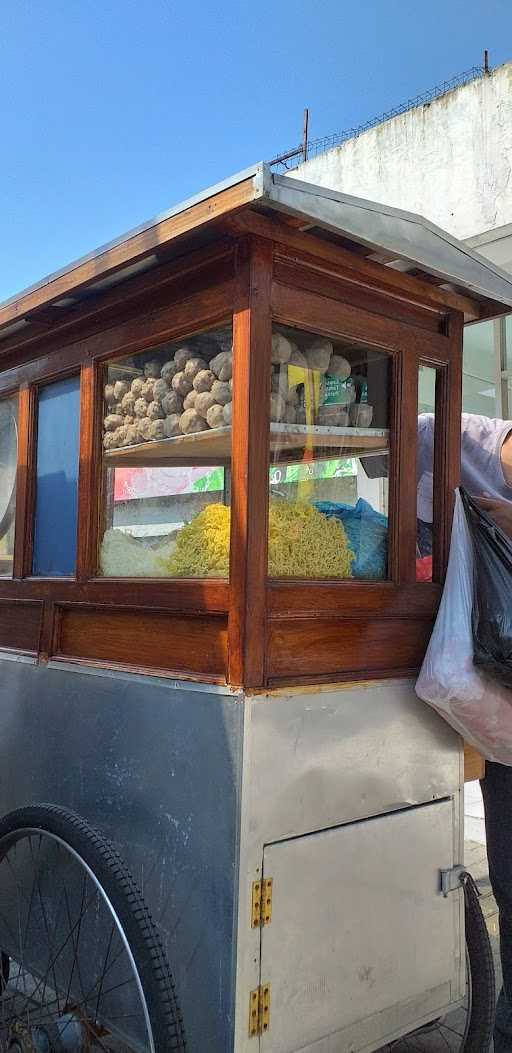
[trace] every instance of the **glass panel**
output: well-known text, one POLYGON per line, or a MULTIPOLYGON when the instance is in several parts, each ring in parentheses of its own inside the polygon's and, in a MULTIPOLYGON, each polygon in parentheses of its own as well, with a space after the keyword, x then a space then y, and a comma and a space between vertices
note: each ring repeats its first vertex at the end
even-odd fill
POLYGON ((109 363, 105 375, 103 434, 103 532, 99 556, 100 573, 109 577, 227 577, 229 572, 231 421, 232 391, 232 329, 229 325, 109 363))
POLYGON ((388 468, 391 359, 386 353, 346 339, 333 341, 312 333, 274 325, 272 349, 271 408, 271 456, 269 524, 269 576, 278 577, 379 580, 388 577, 388 468))
POLYGON ((432 581, 433 529, 434 460, 435 428, 435 410, 437 370, 420 364, 418 382, 418 440, 417 463, 417 521, 416 576, 417 581, 432 581))
POLYGON ((17 421, 18 401, 17 396, 0 401, 0 576, 12 576, 13 566, 15 517, 16 503, 16 481, 18 442, 17 421))
POLYGON ((73 576, 76 567, 77 516, 80 410, 80 377, 73 377, 40 388, 38 403, 36 481, 36 493, 33 559, 33 574, 39 576, 73 576))
POLYGON ((463 412, 478 414, 493 418, 496 414, 496 366, 494 344, 494 323, 490 321, 464 327, 463 357, 463 377, 462 406, 463 412))

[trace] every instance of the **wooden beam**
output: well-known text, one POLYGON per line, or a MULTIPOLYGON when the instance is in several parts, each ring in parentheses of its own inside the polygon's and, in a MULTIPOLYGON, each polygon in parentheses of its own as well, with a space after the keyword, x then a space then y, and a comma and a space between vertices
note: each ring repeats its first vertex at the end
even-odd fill
POLYGON ((33 538, 34 515, 36 439, 36 425, 37 403, 35 389, 25 384, 20 388, 18 398, 18 459, 16 491, 15 536, 13 578, 21 578, 31 574, 33 538))
POLYGON ((265 674, 267 554, 268 546, 269 430, 272 325, 271 316, 272 265, 272 244, 263 239, 248 239, 248 256, 241 266, 239 285, 239 300, 234 315, 234 391, 232 437, 231 554, 230 564, 229 663, 228 681, 234 686, 257 687, 263 686, 265 674))
POLYGON ((235 246, 234 240, 223 237, 210 246, 131 278, 106 291, 86 298, 80 303, 68 308, 43 308, 48 321, 39 325, 40 308, 26 320, 30 323, 18 332, 0 341, 0 361, 22 349, 24 353, 30 348, 33 357, 39 356, 58 339, 60 344, 76 339, 76 334, 86 327, 88 332, 94 332, 101 324, 105 325, 104 316, 108 315, 109 325, 133 306, 139 300, 156 300, 160 294, 169 292, 169 298, 187 299, 196 287, 212 285, 213 268, 217 284, 223 271, 227 271, 232 264, 235 246))
POLYGON ((368 279, 372 284, 393 294, 409 298, 416 303, 441 306, 447 310, 458 310, 463 312, 467 320, 477 320, 481 314, 478 302, 468 297, 440 289, 405 273, 373 262, 369 259, 307 233, 298 232, 281 220, 270 219, 249 208, 225 221, 225 226, 233 232, 250 232, 282 243, 295 250, 324 260, 340 268, 340 273, 347 277, 347 272, 357 272, 360 279, 368 279))

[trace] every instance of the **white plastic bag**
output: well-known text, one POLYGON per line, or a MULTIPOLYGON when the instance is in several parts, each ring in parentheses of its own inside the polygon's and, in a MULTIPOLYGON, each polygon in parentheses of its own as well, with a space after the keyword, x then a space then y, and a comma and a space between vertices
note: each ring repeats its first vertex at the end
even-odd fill
POLYGON ((421 699, 429 704, 457 731, 487 759, 512 766, 512 690, 482 675, 473 663, 472 614, 473 580, 473 547, 460 495, 457 490, 448 569, 444 589, 436 621, 416 687, 416 692, 421 699))

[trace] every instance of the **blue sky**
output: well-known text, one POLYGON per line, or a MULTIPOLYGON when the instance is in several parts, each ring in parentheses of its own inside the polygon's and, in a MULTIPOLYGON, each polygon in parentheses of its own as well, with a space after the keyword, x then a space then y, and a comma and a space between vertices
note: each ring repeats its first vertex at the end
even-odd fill
POLYGON ((310 135, 323 136, 357 124, 480 62, 484 47, 490 48, 492 66, 512 58, 512 6, 509 0, 376 0, 260 0, 256 3, 226 1, 221 5, 196 0, 3 0, 0 40, 0 112, 2 135, 0 174, 0 300, 197 191, 258 160, 267 159, 300 141, 303 106, 311 108, 310 135))

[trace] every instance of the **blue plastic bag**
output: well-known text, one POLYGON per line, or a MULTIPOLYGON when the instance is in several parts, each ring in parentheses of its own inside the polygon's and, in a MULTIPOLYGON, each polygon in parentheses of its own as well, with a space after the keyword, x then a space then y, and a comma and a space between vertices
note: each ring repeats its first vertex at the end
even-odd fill
POLYGON ((340 520, 345 530, 348 542, 355 556, 352 566, 352 574, 355 579, 382 580, 387 578, 388 520, 386 516, 374 510, 368 502, 360 498, 354 506, 341 503, 327 502, 315 502, 317 509, 325 515, 335 517, 340 520))

